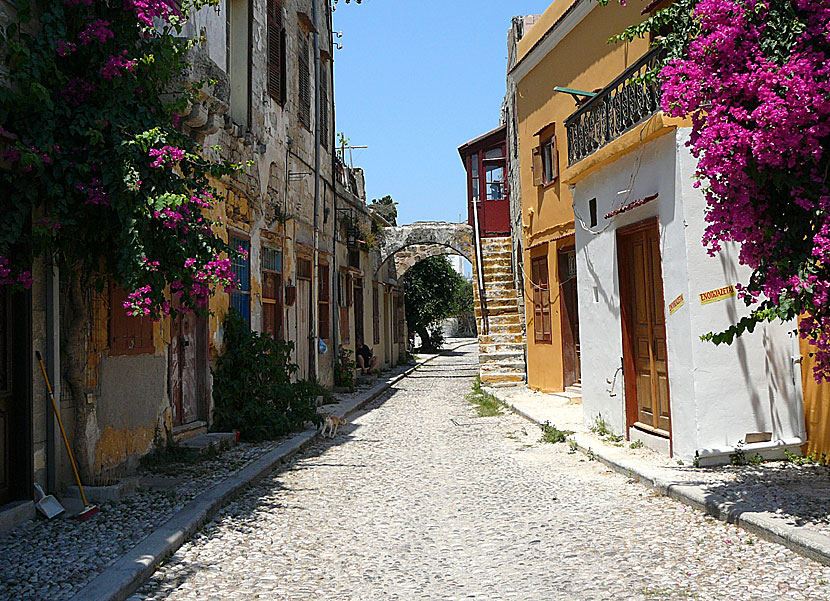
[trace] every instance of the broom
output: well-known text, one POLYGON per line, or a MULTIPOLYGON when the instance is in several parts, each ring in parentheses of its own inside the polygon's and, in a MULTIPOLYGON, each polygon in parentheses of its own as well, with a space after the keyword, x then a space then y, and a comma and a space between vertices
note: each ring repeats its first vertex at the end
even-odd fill
POLYGON ((73 470, 84 506, 83 510, 75 516, 78 520, 83 521, 92 517, 99 512, 99 507, 95 505, 90 505, 87 500, 84 491, 75 462, 62 422, 59 410, 55 400, 54 394, 48 378, 40 351, 36 349, 35 353, 40 365, 54 412, 58 422, 65 445, 73 470))

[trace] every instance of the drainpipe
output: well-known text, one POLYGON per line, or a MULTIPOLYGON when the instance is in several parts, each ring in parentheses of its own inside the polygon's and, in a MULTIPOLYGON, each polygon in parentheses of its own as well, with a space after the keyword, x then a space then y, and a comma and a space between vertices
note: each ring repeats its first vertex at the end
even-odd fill
POLYGON ((339 284, 340 280, 337 259, 337 224, 338 208, 336 188, 336 154, 335 149, 336 127, 334 76, 334 48, 331 39, 333 27, 333 21, 330 9, 328 15, 331 64, 329 71, 331 85, 329 90, 331 114, 330 138, 331 168, 331 183, 333 196, 332 201, 332 246, 333 252, 331 273, 335 283, 334 287, 335 293, 329 297, 334 299, 331 325, 333 329, 332 336, 332 350, 331 358, 332 368, 336 369, 335 365, 338 360, 340 344, 339 327, 340 323, 339 310, 341 300, 340 296, 341 292, 339 284))
POLYGON ((486 302, 484 290, 484 282, 480 233, 479 229, 478 198, 473 198, 474 218, 475 230, 476 258, 479 294, 482 320, 482 330, 481 334, 487 334, 488 330, 488 319, 486 313, 486 302))
POLYGON ((314 136, 314 206, 313 229, 313 258, 311 288, 311 305, 310 309, 311 322, 309 326, 309 345, 311 378, 316 380, 319 372, 318 332, 319 314, 319 271, 318 267, 319 259, 319 215, 320 193, 320 165, 321 161, 320 148, 320 59, 318 5, 318 0, 312 0, 312 4, 314 31, 313 39, 314 55, 314 97, 315 113, 314 136))

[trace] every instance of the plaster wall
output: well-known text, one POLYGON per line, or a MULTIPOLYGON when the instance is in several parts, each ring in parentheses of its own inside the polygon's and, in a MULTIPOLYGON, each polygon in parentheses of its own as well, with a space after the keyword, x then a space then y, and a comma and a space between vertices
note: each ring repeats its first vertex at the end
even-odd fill
POLYGON ((555 135, 558 148, 559 173, 563 173, 568 165, 566 120, 577 108, 571 95, 552 91, 555 86, 591 91, 607 85, 648 50, 648 40, 637 39, 630 43, 608 45, 605 41, 629 25, 642 21, 641 4, 631 3, 623 7, 616 3, 594 10, 584 11, 584 17, 550 49, 539 42, 572 5, 583 1, 558 0, 552 4, 518 43, 519 66, 509 76, 510 85, 515 85, 519 176, 521 211, 513 216, 518 230, 522 230, 522 244, 524 272, 523 283, 516 288, 524 291, 527 340, 528 383, 531 388, 547 391, 562 391, 564 384, 558 264, 558 250, 573 245, 574 219, 571 192, 560 177, 547 185, 534 185, 533 150, 541 144, 542 136, 555 135), (532 286, 529 281, 531 258, 547 252, 551 296, 552 344, 536 344, 534 340, 532 286), (528 62, 535 62, 535 66, 522 76, 528 62))
POLYGON ((616 433, 626 434, 624 377, 620 369, 623 355, 616 239, 617 229, 655 216, 659 219, 674 456, 691 461, 698 449, 736 445, 747 433, 772 431, 774 440, 795 437, 801 433, 801 411, 792 377, 791 361, 792 347, 787 325, 769 325, 739 339, 731 346, 717 346, 700 340, 700 334, 724 329, 747 312, 735 297, 702 306, 698 294, 744 280, 749 272, 737 264, 737 253, 730 247, 716 257, 709 257, 701 243, 705 199, 693 186, 694 160, 686 147, 688 129, 681 129, 656 140, 585 178, 574 189, 576 208, 581 215, 588 215, 588 201, 596 197, 599 222, 592 236, 578 220, 576 233, 581 339, 583 369, 583 419, 590 424, 600 413, 616 433), (658 193, 658 199, 616 216, 610 222, 602 217, 620 206, 622 201, 632 202, 658 193), (672 316, 667 306, 682 294, 685 302, 672 316))

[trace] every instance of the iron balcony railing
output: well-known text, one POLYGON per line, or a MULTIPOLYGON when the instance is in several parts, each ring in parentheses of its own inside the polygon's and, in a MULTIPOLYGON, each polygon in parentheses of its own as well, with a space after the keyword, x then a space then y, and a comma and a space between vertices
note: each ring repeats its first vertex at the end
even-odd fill
POLYGON ((569 165, 573 165, 650 117, 658 111, 660 106, 660 87, 658 79, 653 75, 662 57, 662 48, 655 48, 647 53, 595 96, 587 101, 565 121, 567 132, 569 165), (651 72, 653 76, 645 76, 651 72))

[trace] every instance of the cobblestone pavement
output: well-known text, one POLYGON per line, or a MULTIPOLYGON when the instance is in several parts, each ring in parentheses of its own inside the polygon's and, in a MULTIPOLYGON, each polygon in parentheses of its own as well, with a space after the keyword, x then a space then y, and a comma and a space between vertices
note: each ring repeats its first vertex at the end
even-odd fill
POLYGON ((577 454, 568 454, 568 445, 538 443, 540 430, 513 414, 479 419, 464 399, 476 370, 476 352, 469 347, 421 368, 340 431, 335 441, 317 444, 283 471, 265 479, 231 504, 166 563, 131 600, 348 600, 352 601, 485 599, 494 600, 664 600, 697 599, 709 601, 830 599, 830 569, 657 494, 577 454))

